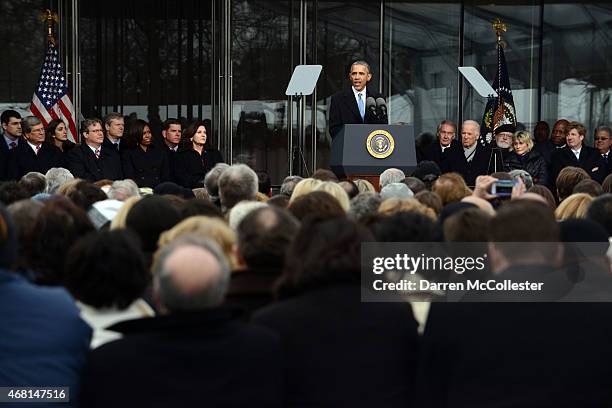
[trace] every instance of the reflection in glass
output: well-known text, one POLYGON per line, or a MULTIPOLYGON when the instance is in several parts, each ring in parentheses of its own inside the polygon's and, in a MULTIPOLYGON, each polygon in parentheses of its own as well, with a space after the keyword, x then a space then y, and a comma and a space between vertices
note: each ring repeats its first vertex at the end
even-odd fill
POLYGON ((460 5, 456 3, 436 4, 404 2, 393 2, 386 7, 385 51, 385 90, 389 95, 390 123, 406 123, 414 126, 415 137, 424 132, 435 134, 437 126, 442 120, 458 121, 457 70, 459 58, 459 39, 457 35, 457 28, 460 24, 460 5))
POLYGON ((610 124, 611 110, 612 82, 610 73, 612 69, 612 6, 608 4, 553 4, 545 3, 544 8, 542 111, 542 118, 551 124, 559 118, 566 118, 584 123, 587 128, 587 138, 591 146, 594 128, 601 124, 610 124))
MULTIPOLYGON (((538 71, 539 67, 537 35, 539 31, 540 10, 539 1, 531 0, 519 5, 513 4, 507 5, 477 6, 472 2, 466 3, 464 22, 464 66, 475 66, 490 83, 493 81, 497 67, 496 35, 492 28, 492 23, 497 17, 508 25, 507 33, 503 33, 502 38, 506 46, 504 50, 517 117, 517 121, 524 124, 531 131, 538 119, 538 71)), ((481 98, 466 82, 463 87, 463 120, 472 119, 481 122, 487 99, 481 98)))
POLYGON ((254 170, 268 173, 273 184, 280 184, 288 173, 287 158, 287 131, 286 114, 287 102, 284 93, 292 71, 290 47, 289 16, 289 1, 253 0, 232 1, 232 55, 233 85, 232 89, 233 101, 233 139, 232 143, 233 161, 249 164, 254 170))

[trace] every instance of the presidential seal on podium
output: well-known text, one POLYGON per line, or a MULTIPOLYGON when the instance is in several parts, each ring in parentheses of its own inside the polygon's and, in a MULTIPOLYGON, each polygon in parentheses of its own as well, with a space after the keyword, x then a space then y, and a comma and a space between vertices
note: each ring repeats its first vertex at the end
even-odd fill
POLYGON ((373 130, 368 136, 366 140, 366 147, 368 152, 371 156, 375 158, 382 159, 389 157, 393 153, 395 146, 395 142, 393 137, 388 131, 382 130, 373 130))

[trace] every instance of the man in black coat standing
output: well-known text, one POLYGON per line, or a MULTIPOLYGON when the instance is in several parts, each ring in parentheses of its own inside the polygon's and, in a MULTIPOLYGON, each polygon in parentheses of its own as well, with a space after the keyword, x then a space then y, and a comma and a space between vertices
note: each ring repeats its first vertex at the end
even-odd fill
POLYGON ((465 181, 468 186, 475 186, 476 176, 488 174, 489 164, 491 157, 491 150, 482 146, 478 141, 480 134, 480 126, 476 121, 470 120, 463 121, 461 132, 461 145, 451 146, 445 153, 442 160, 442 164, 441 168, 443 172, 456 172, 462 175, 465 181))
POLYGON ((593 180, 602 183, 608 173, 608 168, 606 163, 597 149, 585 145, 584 140, 586 133, 586 128, 580 122, 570 122, 566 127, 566 146, 553 152, 551 160, 551 171, 549 184, 554 185, 558 175, 563 168, 570 166, 579 167, 585 170, 593 180))
POLYGON ((28 172, 38 172, 44 174, 52 167, 65 167, 63 153, 54 145, 45 142, 45 131, 44 126, 40 120, 34 116, 26 116, 21 121, 21 127, 24 137, 21 143, 17 144, 8 157, 8 168, 7 172, 10 179, 19 179, 28 172))
POLYGON ((69 151, 67 158, 68 168, 75 177, 80 178, 94 182, 103 179, 118 180, 123 178, 120 156, 114 149, 103 146, 104 138, 104 134, 102 128, 102 122, 98 119, 85 119, 81 125, 82 143, 69 151))
POLYGON ((194 407, 199 406, 222 407, 282 407, 282 381, 281 344, 278 336, 268 329, 248 324, 235 317, 232 311, 221 307, 229 283, 230 273, 229 265, 219 246, 211 240, 193 235, 187 235, 176 239, 161 249, 152 268, 154 277, 154 296, 161 312, 159 316, 122 322, 108 328, 123 334, 123 338, 105 345, 93 351, 84 375, 81 405, 89 407, 194 407))
POLYGON ((364 61, 356 61, 351 65, 349 76, 352 86, 333 95, 331 99, 329 111, 329 131, 332 138, 336 136, 344 124, 388 124, 387 114, 381 115, 377 113, 376 102, 379 98, 383 99, 382 95, 375 92, 366 86, 371 79, 372 75, 369 64, 364 61), (367 99, 374 98, 374 104, 368 104, 367 99))

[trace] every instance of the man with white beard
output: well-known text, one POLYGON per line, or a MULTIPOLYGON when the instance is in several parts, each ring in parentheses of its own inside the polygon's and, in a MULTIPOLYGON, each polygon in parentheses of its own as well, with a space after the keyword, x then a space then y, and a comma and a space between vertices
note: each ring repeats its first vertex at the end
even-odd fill
POLYGON ((515 126, 511 124, 505 124, 498 127, 494 130, 495 138, 495 143, 493 147, 493 153, 489 165, 489 173, 500 172, 500 171, 505 172, 510 170, 508 167, 508 157, 511 152, 512 144, 512 138, 515 130, 515 126))

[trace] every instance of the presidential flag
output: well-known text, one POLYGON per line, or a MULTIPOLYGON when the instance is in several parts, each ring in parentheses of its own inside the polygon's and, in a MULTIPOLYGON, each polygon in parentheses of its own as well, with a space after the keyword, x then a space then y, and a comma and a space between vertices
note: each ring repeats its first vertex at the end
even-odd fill
POLYGON ((492 86, 498 96, 489 99, 484 112, 481 127, 481 135, 480 140, 483 145, 488 146, 493 139, 494 132, 499 126, 509 125, 515 129, 517 123, 516 116, 516 112, 513 99, 503 47, 500 40, 498 41, 497 48, 497 71, 492 86))
POLYGON ((78 133, 76 127, 74 108, 70 97, 68 93, 68 85, 65 73, 61 65, 60 57, 53 38, 49 36, 47 49, 39 78, 38 84, 35 90, 30 108, 31 112, 42 121, 45 126, 54 119, 59 119, 63 120, 67 127, 67 135, 69 139, 74 142, 78 142, 78 133))

